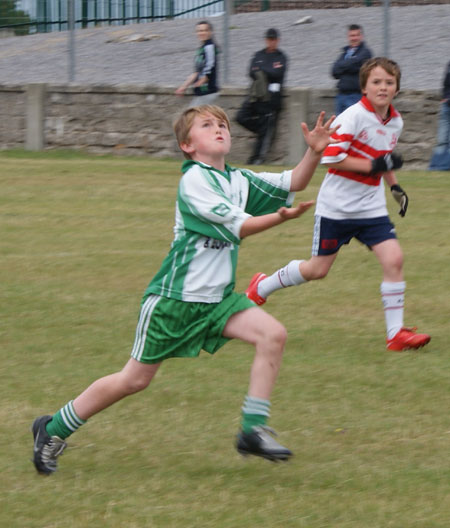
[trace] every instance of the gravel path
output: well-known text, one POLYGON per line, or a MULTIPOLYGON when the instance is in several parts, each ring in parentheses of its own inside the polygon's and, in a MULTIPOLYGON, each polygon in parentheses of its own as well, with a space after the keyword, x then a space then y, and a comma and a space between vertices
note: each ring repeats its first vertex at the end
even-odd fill
MULTIPOLYGON (((228 85, 247 86, 247 67, 252 54, 264 46, 263 34, 268 27, 277 27, 281 33, 281 47, 290 58, 287 82, 288 86, 305 86, 329 89, 336 84, 329 74, 330 67, 341 47, 346 44, 346 26, 351 23, 359 23, 364 27, 367 43, 376 56, 384 53, 384 12, 382 7, 363 7, 361 8, 281 11, 233 15, 229 18, 230 40, 228 85), (296 20, 311 15, 313 22, 295 26, 296 20)), ((76 84, 145 84, 177 87, 192 70, 193 54, 197 43, 194 33, 195 19, 180 20, 76 30, 76 84), (130 37, 143 35, 148 40, 128 42, 118 42, 119 37, 130 37)), ((402 69, 402 89, 440 90, 445 66, 450 56, 450 4, 390 8, 390 56, 399 63, 402 69)), ((64 32, 0 39, 0 84, 12 84, 42 82, 57 84, 68 82, 68 35, 64 32)), ((223 45, 223 19, 221 15, 212 19, 218 44, 223 45)))

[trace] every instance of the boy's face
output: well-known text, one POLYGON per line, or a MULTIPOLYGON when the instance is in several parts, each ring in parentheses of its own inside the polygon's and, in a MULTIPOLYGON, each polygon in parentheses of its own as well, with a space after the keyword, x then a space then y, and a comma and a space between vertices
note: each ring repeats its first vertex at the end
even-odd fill
POLYGON ((371 103, 375 110, 383 117, 397 92, 397 84, 396 77, 390 74, 380 66, 376 66, 369 74, 366 85, 362 90, 363 93, 371 103))
POLYGON ((229 153, 231 146, 231 136, 226 122, 209 113, 197 114, 194 119, 189 134, 189 138, 187 142, 183 142, 180 146, 182 150, 190 155, 193 160, 200 161, 213 166, 217 166, 217 163, 224 163, 225 156, 229 153))
POLYGON ((212 33, 208 25, 206 24, 198 24, 195 29, 196 33, 197 36, 200 41, 203 42, 211 38, 212 33))

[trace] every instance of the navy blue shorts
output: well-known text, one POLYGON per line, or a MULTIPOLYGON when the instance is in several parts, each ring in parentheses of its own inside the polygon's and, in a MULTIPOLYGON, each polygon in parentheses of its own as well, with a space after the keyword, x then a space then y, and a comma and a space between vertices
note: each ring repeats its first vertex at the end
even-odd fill
POLYGON ((315 221, 313 238, 312 253, 313 256, 324 255, 330 255, 338 252, 341 246, 350 242, 353 237, 370 248, 374 245, 389 239, 397 239, 396 235, 395 228, 388 216, 366 219, 354 219, 336 220, 315 215, 315 221))

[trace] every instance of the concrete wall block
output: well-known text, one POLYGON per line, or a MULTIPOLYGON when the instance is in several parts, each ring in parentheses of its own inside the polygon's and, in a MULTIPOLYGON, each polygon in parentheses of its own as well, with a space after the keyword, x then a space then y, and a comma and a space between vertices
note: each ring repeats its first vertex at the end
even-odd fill
POLYGON ((402 133, 400 140, 402 144, 407 144, 409 145, 414 144, 418 144, 422 143, 426 139, 432 140, 433 136, 432 134, 424 134, 422 130, 413 131, 409 130, 409 131, 402 133))
POLYGON ((10 116, 6 119, 0 118, 0 148, 16 148, 23 147, 25 140, 25 117, 10 116))
MULTIPOLYGON (((133 86, 121 85, 108 86, 46 85, 45 97, 42 107, 44 114, 43 121, 45 148, 81 148, 93 152, 112 152, 130 155, 143 155, 181 157, 173 135, 172 124, 175 117, 189 104, 191 96, 181 98, 174 96, 172 87, 133 86)), ((324 109, 328 117, 334 112, 335 89, 320 89, 292 88, 285 91, 284 109, 280 117, 275 141, 269 155, 268 162, 293 165, 298 162, 304 149, 300 125, 301 121, 306 121, 309 127, 314 126, 318 113, 324 109)), ((399 146, 405 158, 426 167, 436 138, 440 94, 436 92, 402 91, 396 99, 395 105, 404 117, 405 125, 399 146)), ((29 125, 26 112, 30 94, 28 86, 9 86, 0 86, 0 148, 23 146, 29 125)), ((224 87, 218 102, 229 115, 233 140, 229 158, 231 163, 244 164, 252 149, 256 137, 233 121, 246 95, 246 88, 224 87)))
POLYGON ((72 96, 72 94, 59 91, 60 92, 48 91, 47 94, 48 101, 49 105, 53 106, 54 105, 71 105, 73 101, 72 96))
MULTIPOLYGON (((103 145, 105 134, 104 134, 100 132, 93 132, 93 131, 79 136, 80 141, 82 139, 85 144, 90 145, 96 146, 103 145)), ((108 143, 109 146, 112 143, 108 143)))
POLYGON ((102 138, 101 142, 99 142, 100 145, 105 146, 110 146, 114 147, 119 144, 123 144, 122 138, 122 134, 114 132, 109 132, 102 134, 102 138))
POLYGON ((17 98, 12 98, 7 101, 2 102, 0 106, 0 120, 5 121, 12 117, 20 117, 24 115, 24 106, 26 102, 17 98))
POLYGON ((68 96, 66 100, 66 104, 73 105, 110 105, 110 99, 108 98, 108 94, 103 94, 87 92, 88 93, 72 93, 68 96))
POLYGON ((112 95, 111 99, 111 103, 115 106, 124 106, 135 107, 140 105, 145 104, 146 95, 141 93, 135 94, 126 93, 124 94, 116 94, 112 95))
POLYGON ((125 134, 121 133, 123 134, 119 134, 120 138, 120 143, 124 145, 125 147, 136 148, 140 149, 145 148, 149 143, 147 134, 135 133, 129 133, 125 134))
POLYGON ((110 108, 112 111, 113 116, 112 117, 118 120, 135 120, 138 122, 144 122, 149 119, 152 113, 152 109, 139 104, 137 105, 112 105, 110 108))

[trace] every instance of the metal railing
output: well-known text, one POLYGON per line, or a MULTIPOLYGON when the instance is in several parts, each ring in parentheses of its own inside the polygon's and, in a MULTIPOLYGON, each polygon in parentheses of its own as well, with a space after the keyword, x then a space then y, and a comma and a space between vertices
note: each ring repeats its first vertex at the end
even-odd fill
MULTIPOLYGON (((83 28, 101 25, 122 25, 176 18, 176 17, 185 18, 209 16, 224 12, 224 0, 74 0, 75 18, 75 28, 83 28)), ((59 31, 68 30, 68 0, 36 0, 30 11, 30 22, 20 22, 4 25, 0 25, 0 29, 11 29, 28 28, 29 33, 59 31)))

